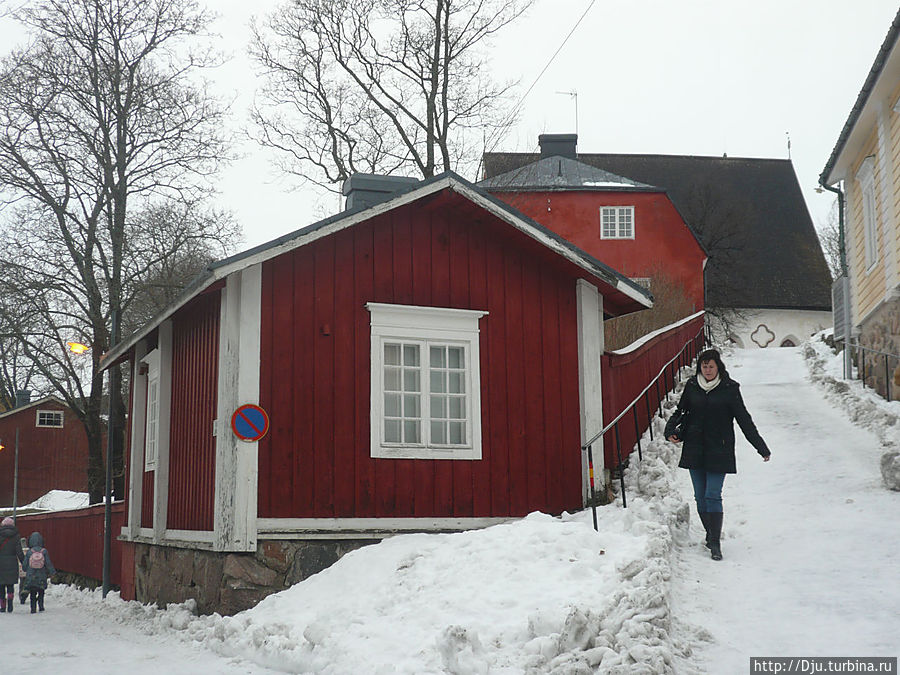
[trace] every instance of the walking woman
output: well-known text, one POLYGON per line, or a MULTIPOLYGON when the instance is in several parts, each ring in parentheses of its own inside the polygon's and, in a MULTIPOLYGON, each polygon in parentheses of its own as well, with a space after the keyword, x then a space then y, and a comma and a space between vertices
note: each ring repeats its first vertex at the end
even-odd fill
POLYGON ((0 524, 0 612, 13 612, 14 588, 19 579, 19 565, 24 558, 24 553, 21 545, 20 536, 11 517, 5 517, 0 524))
POLYGON ((736 474, 734 419, 738 423, 744 435, 766 462, 770 460, 771 452, 757 430, 742 400, 739 384, 730 378, 717 350, 709 349, 698 355, 696 375, 687 381, 675 413, 669 419, 664 434, 667 439, 674 442, 684 442, 679 467, 690 470, 698 513, 706 531, 706 546, 710 549, 712 560, 722 560, 720 537, 723 519, 722 488, 726 474, 736 474))

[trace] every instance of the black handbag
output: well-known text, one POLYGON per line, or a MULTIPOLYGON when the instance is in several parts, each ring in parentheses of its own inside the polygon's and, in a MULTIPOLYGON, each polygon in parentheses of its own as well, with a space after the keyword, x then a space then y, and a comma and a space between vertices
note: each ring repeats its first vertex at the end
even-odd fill
POLYGON ((680 440, 684 440, 684 434, 689 418, 689 411, 677 407, 667 422, 664 434, 666 439, 673 436, 680 440))

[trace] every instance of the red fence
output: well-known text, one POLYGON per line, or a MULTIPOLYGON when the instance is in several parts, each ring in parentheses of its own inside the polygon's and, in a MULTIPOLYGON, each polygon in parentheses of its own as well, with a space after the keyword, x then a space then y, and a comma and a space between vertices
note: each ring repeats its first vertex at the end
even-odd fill
MULTIPOLYGON (((603 354, 602 375, 603 418, 606 426, 627 408, 657 376, 666 364, 678 355, 686 344, 690 343, 683 356, 668 367, 659 382, 659 396, 663 395, 674 387, 674 375, 680 365, 688 365, 703 347, 704 312, 699 312, 687 319, 645 337, 625 349, 603 354)), ((622 462, 632 452, 639 436, 648 430, 650 420, 655 413, 658 401, 656 387, 652 387, 647 395, 629 412, 617 424, 622 462)), ((619 463, 616 453, 616 429, 611 429, 604 435, 605 467, 614 469, 619 463)))
MULTIPOLYGON (((35 530, 42 534, 52 562, 57 570, 77 574, 98 581, 102 580, 104 505, 98 505, 82 509, 18 516, 16 525, 20 533, 27 538, 35 530)), ((122 586, 122 542, 117 539, 125 520, 125 502, 114 502, 111 513, 112 533, 110 568, 111 584, 122 586)))

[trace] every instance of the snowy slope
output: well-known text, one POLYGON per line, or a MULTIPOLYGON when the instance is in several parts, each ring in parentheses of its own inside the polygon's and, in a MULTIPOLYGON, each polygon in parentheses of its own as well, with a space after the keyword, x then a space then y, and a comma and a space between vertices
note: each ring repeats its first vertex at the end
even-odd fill
POLYGON ((644 444, 644 460, 626 470, 628 504, 599 508, 600 534, 593 533, 589 511, 557 519, 541 514, 484 530, 445 535, 402 535, 347 555, 334 566, 236 616, 193 616, 191 603, 159 609, 62 586, 50 587, 45 614, 14 613, 3 618, 6 661, 20 672, 129 673, 266 672, 356 673, 746 673, 751 655, 897 655, 899 627, 897 570, 900 554, 896 535, 900 494, 883 488, 878 465, 883 439, 892 439, 891 414, 900 404, 881 402, 852 382, 847 388, 830 386, 821 374, 835 370, 834 359, 818 346, 813 383, 800 349, 738 351, 725 358, 774 457, 765 464, 738 433, 738 474, 725 480, 724 562, 713 562, 702 545, 686 472, 676 469, 679 447, 658 439, 663 420, 656 420, 656 441, 644 444))

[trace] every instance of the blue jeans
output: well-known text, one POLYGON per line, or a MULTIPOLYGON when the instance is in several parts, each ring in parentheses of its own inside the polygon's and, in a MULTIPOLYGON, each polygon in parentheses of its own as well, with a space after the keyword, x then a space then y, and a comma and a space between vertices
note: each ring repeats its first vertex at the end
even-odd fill
POLYGON ((709 472, 704 470, 690 469, 690 474, 693 485, 695 499, 697 506, 698 513, 723 513, 721 494, 726 473, 709 472))

